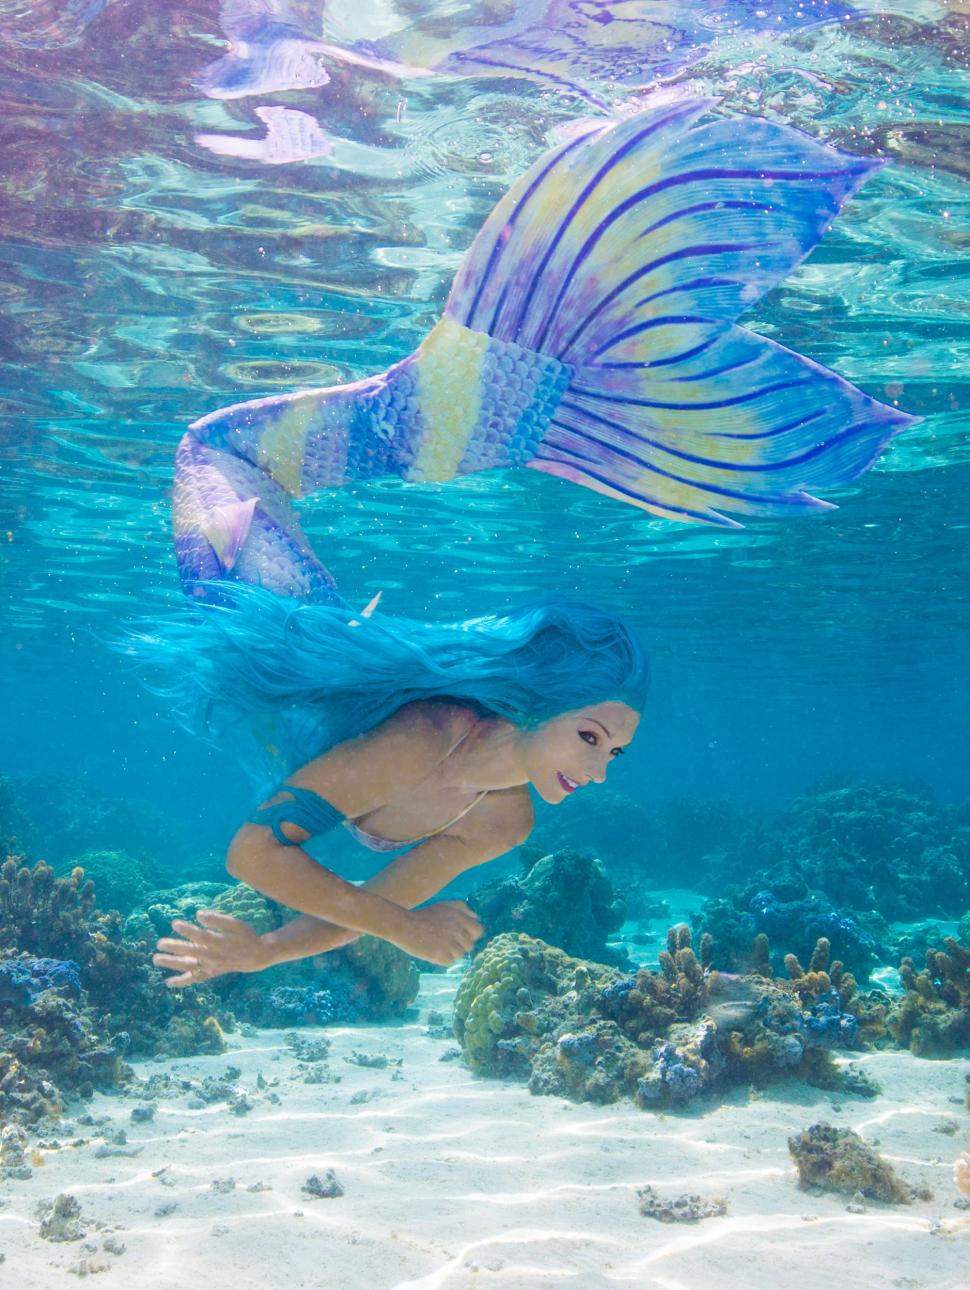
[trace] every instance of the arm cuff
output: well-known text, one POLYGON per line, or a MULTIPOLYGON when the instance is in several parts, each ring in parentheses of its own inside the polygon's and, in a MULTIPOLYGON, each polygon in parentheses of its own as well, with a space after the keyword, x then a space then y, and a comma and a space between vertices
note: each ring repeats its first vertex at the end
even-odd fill
POLYGON ((296 846, 300 844, 287 837, 281 830, 282 823, 290 823, 304 830, 312 836, 330 831, 342 824, 346 817, 338 809, 310 789, 282 783, 277 791, 290 793, 293 799, 259 807, 247 821, 251 823, 270 828, 277 842, 285 846, 296 846))

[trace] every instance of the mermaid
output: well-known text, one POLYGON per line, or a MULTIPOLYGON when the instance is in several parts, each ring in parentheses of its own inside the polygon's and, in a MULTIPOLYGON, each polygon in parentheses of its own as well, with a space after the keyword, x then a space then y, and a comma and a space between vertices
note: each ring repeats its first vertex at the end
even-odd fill
POLYGON ((257 746, 263 756, 261 804, 229 845, 228 872, 301 915, 262 938, 230 916, 204 911, 159 942, 155 963, 172 970, 171 987, 325 951, 365 933, 381 936, 423 959, 450 964, 472 947, 482 928, 463 902, 424 904, 456 875, 521 843, 533 825, 529 787, 550 804, 598 782, 634 736, 645 698, 647 669, 642 649, 621 620, 598 609, 554 600, 457 624, 429 624, 352 608, 301 531, 292 499, 360 480, 446 481, 468 473, 523 465, 674 520, 739 528, 738 516, 779 517, 832 507, 815 493, 843 486, 870 466, 889 439, 915 419, 870 397, 831 371, 736 323, 737 317, 806 257, 844 203, 880 163, 841 152, 782 125, 750 117, 717 118, 710 100, 667 103, 619 122, 588 125, 539 159, 498 204, 467 252, 438 323, 416 351, 380 375, 350 384, 249 401, 214 412, 191 426, 177 450, 173 513, 178 566, 195 614, 143 639, 143 650, 168 665, 175 678, 169 689, 186 718, 257 746), (336 827, 395 857, 369 884, 354 887, 311 858, 302 844, 336 827))

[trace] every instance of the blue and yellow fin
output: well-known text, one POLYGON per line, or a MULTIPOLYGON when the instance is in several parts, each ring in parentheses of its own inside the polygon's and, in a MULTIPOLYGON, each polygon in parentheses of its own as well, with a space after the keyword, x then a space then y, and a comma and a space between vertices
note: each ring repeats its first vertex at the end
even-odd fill
POLYGON ((714 105, 706 99, 667 104, 614 125, 593 127, 544 156, 500 202, 473 244, 453 286, 445 312, 454 322, 555 359, 572 369, 570 383, 532 466, 674 518, 733 525, 718 508, 747 515, 790 514, 794 508, 823 506, 810 490, 837 488, 869 466, 889 438, 915 420, 876 401, 826 369, 735 324, 735 319, 788 274, 811 251, 845 201, 881 163, 839 152, 785 126, 749 117, 702 120, 714 105))

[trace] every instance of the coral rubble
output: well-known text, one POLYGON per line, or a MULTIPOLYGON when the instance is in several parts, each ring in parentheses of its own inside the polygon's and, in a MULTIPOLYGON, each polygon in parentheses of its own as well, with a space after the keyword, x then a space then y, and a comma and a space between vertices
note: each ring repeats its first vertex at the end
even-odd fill
POLYGON ((663 1198, 649 1185, 637 1190, 640 1213, 664 1223, 683 1222, 693 1223, 707 1217, 722 1216, 728 1211, 725 1201, 719 1198, 706 1199, 698 1195, 686 1194, 671 1198, 663 1198))
POLYGON ((890 1165, 885 1161, 852 1130, 836 1128, 826 1123, 817 1123, 788 1141, 789 1149, 797 1167, 800 1185, 853 1195, 858 1192, 867 1198, 892 1203, 910 1203, 910 1190, 899 1179, 890 1165))

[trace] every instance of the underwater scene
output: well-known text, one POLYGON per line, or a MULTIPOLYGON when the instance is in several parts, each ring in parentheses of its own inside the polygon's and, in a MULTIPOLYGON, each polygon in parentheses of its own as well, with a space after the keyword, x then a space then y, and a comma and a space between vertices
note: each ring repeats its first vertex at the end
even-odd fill
POLYGON ((846 1286, 957 1290, 970 1282, 970 74, 969 0, 122 0, 0 0, 0 348, 0 1286, 45 1290, 95 1275, 108 1284, 416 1290, 846 1286))

